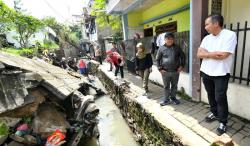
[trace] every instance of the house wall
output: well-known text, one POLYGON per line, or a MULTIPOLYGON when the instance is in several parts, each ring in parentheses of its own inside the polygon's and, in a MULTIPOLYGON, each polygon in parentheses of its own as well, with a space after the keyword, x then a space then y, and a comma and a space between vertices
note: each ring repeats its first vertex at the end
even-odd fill
MULTIPOLYGON (((184 89, 186 93, 188 93, 190 85, 189 87, 189 75, 187 73, 181 72, 179 78, 178 86, 178 90, 180 90, 182 88, 184 89)), ((155 83, 156 83, 163 86, 163 82, 161 73, 159 72, 157 67, 155 66, 157 65, 153 65, 152 68, 152 72, 150 74, 149 79, 155 83)))
MULTIPOLYGON (((229 83, 229 85, 227 95, 229 110, 229 112, 244 118, 250 120, 250 112, 249 114, 250 108, 249 104, 250 102, 250 97, 249 99, 250 92, 249 87, 248 87, 244 85, 240 85, 236 83, 229 83)), ((201 100, 204 102, 208 103, 207 94, 203 84, 202 82, 201 95, 201 100)))
MULTIPOLYGON (((250 28, 249 21, 250 21, 250 17, 249 12, 250 14, 249 0, 231 0, 229 1, 223 1, 222 14, 225 18, 225 24, 227 24, 227 29, 229 25, 229 24, 233 24, 233 29, 236 29, 237 27, 237 22, 241 23, 240 24, 240 28, 244 28, 245 24, 245 21, 248 21, 248 28, 250 28)), ((248 31, 246 37, 246 42, 245 47, 246 49, 244 54, 244 58, 243 75, 246 78, 248 74, 248 65, 250 54, 250 37, 249 33, 250 31, 248 31)), ((244 32, 242 30, 239 34, 238 41, 238 46, 236 70, 236 75, 239 76, 240 72, 241 63, 242 53, 244 32)))
MULTIPOLYGON (((141 26, 143 22, 150 19, 166 13, 177 9, 181 7, 190 3, 190 0, 180 0, 176 1, 172 0, 165 0, 163 1, 158 3, 147 9, 143 11, 132 12, 128 14, 128 24, 129 28, 141 26)), ((177 14, 159 19, 149 23, 143 25, 143 28, 148 28, 153 27, 153 30, 155 30, 155 26, 161 25, 164 24, 175 21, 177 21, 177 31, 180 32, 185 31, 190 29, 190 10, 186 10, 177 14)))
POLYGON ((249 16, 250 11, 249 6, 249 0, 232 0, 228 1, 223 1, 222 12, 222 14, 225 18, 225 22, 226 24, 240 22, 242 24, 246 21, 248 20, 249 22, 250 18, 250 14, 249 16))
POLYGON ((142 17, 142 13, 140 12, 132 12, 128 14, 128 26, 131 27, 137 27, 141 25, 139 24, 143 21, 142 17))
POLYGON ((173 0, 165 0, 161 2, 157 4, 156 4, 149 8, 144 11, 143 11, 142 15, 143 17, 143 21, 147 20, 151 18, 155 17, 168 12, 179 8, 185 5, 190 3, 190 0, 177 0, 179 1, 173 0))
POLYGON ((156 26, 163 24, 169 23, 172 22, 177 21, 177 32, 181 32, 186 31, 190 29, 190 10, 186 10, 186 11, 181 12, 177 14, 171 16, 165 17, 161 19, 145 24, 144 23, 144 28, 148 28, 156 26))

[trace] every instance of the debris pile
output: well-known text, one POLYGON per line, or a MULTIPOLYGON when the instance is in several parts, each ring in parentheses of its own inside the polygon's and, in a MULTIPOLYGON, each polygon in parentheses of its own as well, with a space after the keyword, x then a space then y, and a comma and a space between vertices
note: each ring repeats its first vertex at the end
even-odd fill
POLYGON ((91 83, 87 78, 76 73, 67 71, 49 64, 39 59, 31 59, 15 56, 0 52, 0 145, 16 146, 41 145, 52 146, 64 145, 77 146, 80 141, 85 138, 98 137, 99 135, 97 127, 97 116, 99 112, 94 103, 94 96, 106 93, 94 82, 98 79, 92 76, 91 77, 91 83), (90 90, 95 90, 95 93, 91 93, 90 90))

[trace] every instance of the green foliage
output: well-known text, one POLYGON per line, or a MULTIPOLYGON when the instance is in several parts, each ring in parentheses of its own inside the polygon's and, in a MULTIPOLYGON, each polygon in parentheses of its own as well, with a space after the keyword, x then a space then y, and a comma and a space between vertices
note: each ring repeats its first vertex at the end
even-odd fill
POLYGON ((4 33, 9 30, 10 30, 11 27, 13 23, 12 22, 12 21, 14 18, 16 12, 12 9, 11 9, 5 4, 4 4, 2 0, 0 0, 0 34, 4 33))
POLYGON ((55 31, 56 29, 57 31, 55 32, 57 33, 59 32, 56 32, 60 30, 57 30, 61 28, 61 26, 56 20, 54 17, 46 17, 42 20, 44 24, 44 25, 49 27, 55 31))
POLYGON ((9 134, 9 128, 5 123, 1 122, 0 123, 0 136, 5 136, 9 134))
POLYGON ((29 117, 25 116, 27 117, 22 117, 22 121, 21 119, 22 123, 25 123, 29 125, 32 125, 32 117, 29 117))
POLYGON ((74 26, 70 26, 71 31, 75 33, 76 36, 79 40, 82 39, 82 35, 81 28, 79 25, 72 25, 74 26))
POLYGON ((106 4, 106 0, 94 0, 94 2, 93 9, 94 9, 91 14, 91 15, 96 16, 96 22, 100 25, 98 26, 103 27, 112 26, 110 27, 114 30, 121 30, 121 16, 117 15, 112 15, 108 14, 105 12, 102 11, 105 9, 106 4))
POLYGON ((59 46, 53 41, 48 39, 44 39, 43 43, 41 47, 45 49, 56 50, 54 49, 59 49, 59 46))
POLYGON ((79 43, 81 38, 80 33, 81 35, 81 31, 79 27, 80 26, 67 26, 59 23, 54 19, 56 18, 51 17, 47 17, 43 19, 44 24, 52 29, 56 34, 59 39, 60 43, 64 43, 66 42, 73 46, 77 48, 79 48, 79 43))
POLYGON ((35 52, 34 51, 33 49, 25 48, 20 49, 10 48, 1 48, 0 51, 6 52, 12 54, 17 55, 21 55, 23 56, 26 55, 24 56, 31 55, 35 52))
POLYGON ((123 33, 120 31, 118 31, 112 35, 112 42, 116 42, 116 43, 120 41, 121 39, 122 41, 122 37, 123 33))
POLYGON ((44 26, 42 22, 38 19, 32 16, 23 14, 21 13, 17 13, 14 20, 13 21, 15 28, 15 29, 18 34, 17 39, 22 47, 27 48, 28 46, 29 40, 31 37, 33 35, 44 26))

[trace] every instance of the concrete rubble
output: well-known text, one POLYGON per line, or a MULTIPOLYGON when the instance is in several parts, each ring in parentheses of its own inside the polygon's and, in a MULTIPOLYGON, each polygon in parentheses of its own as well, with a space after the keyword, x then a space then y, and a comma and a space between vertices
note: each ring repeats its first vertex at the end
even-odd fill
POLYGON ((98 122, 97 117, 99 110, 95 105, 94 98, 96 95, 105 94, 105 92, 95 83, 98 79, 93 76, 91 76, 92 81, 88 80, 87 78, 76 73, 67 71, 49 64, 39 59, 29 59, 0 52, 0 132, 0 145, 18 145, 22 146, 33 145, 45 145, 46 141, 48 142, 48 137, 53 135, 53 133, 57 130, 66 137, 61 140, 61 144, 73 146, 77 146, 81 139, 85 138, 98 137, 99 135, 97 127, 98 122), (7 130, 3 133, 5 127, 1 125, 7 125, 7 130), (95 93, 88 92, 95 89, 95 93))

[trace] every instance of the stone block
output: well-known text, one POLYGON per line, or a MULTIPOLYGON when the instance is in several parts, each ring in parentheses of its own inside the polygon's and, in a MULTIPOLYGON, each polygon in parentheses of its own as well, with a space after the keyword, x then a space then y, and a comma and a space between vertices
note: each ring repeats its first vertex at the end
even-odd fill
POLYGON ((235 136, 234 134, 232 138, 235 143, 239 145, 241 140, 246 136, 240 133, 236 133, 235 136))
POLYGON ((234 129, 230 127, 227 128, 227 133, 229 136, 233 136, 237 131, 234 129))
POLYGON ((47 137, 57 129, 59 129, 63 132, 66 133, 66 129, 70 127, 69 123, 66 120, 64 115, 56 110, 56 108, 49 104, 42 104, 38 109, 36 115, 35 119, 34 117, 32 128, 35 133, 41 134, 42 138, 46 138, 47 137))
POLYGON ((232 126, 232 128, 236 130, 237 131, 241 129, 244 125, 243 125, 240 123, 234 123, 232 126))
POLYGON ((219 146, 233 146, 232 138, 220 136, 221 137, 216 138, 216 140, 212 143, 219 146))
POLYGON ((245 137, 244 139, 240 141, 240 146, 249 146, 250 144, 250 137, 245 137))
POLYGON ((228 126, 232 126, 234 123, 234 121, 230 119, 229 118, 227 125, 228 126))

